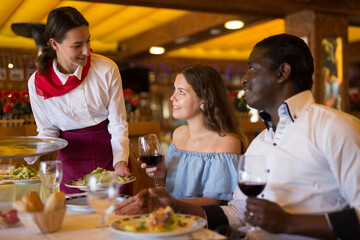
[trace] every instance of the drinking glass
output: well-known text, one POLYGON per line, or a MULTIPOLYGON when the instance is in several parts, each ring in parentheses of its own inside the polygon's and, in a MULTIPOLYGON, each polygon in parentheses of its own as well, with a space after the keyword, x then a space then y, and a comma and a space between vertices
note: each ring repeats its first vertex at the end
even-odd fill
POLYGON ((112 209, 112 205, 115 204, 119 191, 119 185, 117 181, 117 174, 109 174, 105 176, 93 175, 89 176, 87 180, 87 198, 90 205, 96 213, 100 214, 100 228, 105 229, 106 227, 106 218, 107 214, 109 214, 112 209))
POLYGON ((52 161, 40 161, 39 174, 41 182, 44 185, 45 189, 46 187, 49 191, 51 195, 59 185, 61 182, 63 175, 63 169, 62 162, 58 161, 59 160, 56 160, 52 161))
MULTIPOLYGON (((267 179, 267 173, 266 169, 265 157, 258 155, 241 155, 239 161, 237 169, 237 173, 238 183, 240 189, 246 196, 251 197, 257 197, 264 189, 266 185, 267 179)), ((247 224, 245 227, 240 228, 241 231, 246 232, 255 232, 261 230, 257 227, 251 226, 247 224)))
MULTIPOLYGON (((151 167, 155 166, 159 163, 162 158, 162 153, 161 146, 157 137, 155 134, 147 134, 149 135, 140 136, 138 139, 138 144, 139 154, 141 161, 147 164, 147 167, 151 167)), ((155 184, 155 188, 161 188, 161 187, 158 183, 158 182, 155 176, 154 178, 155 184)))

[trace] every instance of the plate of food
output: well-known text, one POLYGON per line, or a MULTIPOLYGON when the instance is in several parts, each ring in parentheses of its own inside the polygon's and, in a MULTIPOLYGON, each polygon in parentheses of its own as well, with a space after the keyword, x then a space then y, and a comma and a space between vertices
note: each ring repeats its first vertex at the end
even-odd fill
POLYGON ((30 137, 0 137, 0 159, 7 159, 27 157, 35 156, 39 156, 59 150, 67 146, 68 142, 64 139, 49 137, 40 137, 32 136, 30 137))
MULTIPOLYGON (((73 194, 66 196, 66 200, 65 202, 67 206, 68 207, 75 210, 85 211, 89 211, 93 212, 93 210, 91 206, 89 204, 87 198, 87 194, 85 193, 75 193, 77 194, 73 194)), ((123 194, 118 194, 120 195, 116 198, 116 202, 115 204, 119 203, 131 197, 131 196, 123 194)))
POLYGON ((29 166, 25 166, 23 165, 19 167, 10 172, 9 176, 6 180, 11 182, 15 184, 29 184, 36 183, 40 182, 39 175, 37 170, 29 166))
POLYGON ((186 214, 178 214, 173 211, 171 207, 167 206, 166 208, 161 208, 156 211, 149 214, 143 215, 139 215, 123 216, 118 220, 111 224, 111 231, 112 231, 124 237, 147 238, 167 238, 173 236, 186 234, 194 232, 200 230, 206 226, 206 220, 200 217, 186 214))
MULTIPOLYGON (((82 190, 82 191, 86 191, 87 187, 86 188, 87 178, 91 175, 96 175, 96 176, 99 180, 101 183, 106 184, 107 179, 110 179, 106 177, 110 174, 115 174, 115 171, 109 171, 105 169, 99 168, 97 168, 97 169, 88 174, 84 175, 83 178, 71 180, 66 182, 65 186, 72 188, 76 188, 82 190)), ((127 184, 132 182, 136 180, 137 179, 133 176, 127 177, 129 176, 118 176, 118 183, 121 185, 127 184)))

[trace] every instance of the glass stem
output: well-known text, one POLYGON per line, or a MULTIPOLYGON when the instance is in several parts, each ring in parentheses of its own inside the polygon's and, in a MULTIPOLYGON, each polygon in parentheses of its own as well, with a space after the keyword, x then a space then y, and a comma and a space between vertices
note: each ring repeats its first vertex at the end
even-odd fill
POLYGON ((157 178, 154 178, 155 186, 155 188, 161 188, 161 185, 158 183, 157 178))
POLYGON ((100 226, 101 228, 105 228, 106 226, 105 216, 103 215, 101 215, 100 220, 100 226))

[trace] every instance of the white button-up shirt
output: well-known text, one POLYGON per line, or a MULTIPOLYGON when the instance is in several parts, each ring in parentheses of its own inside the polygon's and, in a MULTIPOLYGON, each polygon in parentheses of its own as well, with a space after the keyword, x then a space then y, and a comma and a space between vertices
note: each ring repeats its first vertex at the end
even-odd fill
MULTIPOLYGON (((35 72, 30 78, 28 83, 31 105, 37 126, 38 136, 59 137, 60 130, 64 131, 76 129, 80 129, 96 125, 107 119, 109 120, 108 130, 111 135, 111 142, 113 153, 113 166, 119 161, 128 161, 129 151, 128 126, 126 120, 126 114, 121 77, 117 65, 111 60, 99 55, 91 54, 91 63, 88 74, 82 83, 76 88, 61 96, 48 98, 44 101, 44 97, 37 95, 34 82, 35 72)), ((53 65, 55 72, 64 85, 70 75, 76 75, 80 80, 82 71, 82 66, 78 67, 74 74, 64 74, 59 71, 56 66, 56 60, 54 60, 53 65)))
MULTIPOLYGON (((267 185, 261 195, 264 198, 277 203, 286 211, 290 213, 315 214, 322 214, 341 210, 348 205, 357 211, 358 219, 360 215, 360 120, 349 115, 315 103, 310 91, 305 91, 288 99, 280 106, 278 113, 280 118, 275 133, 270 125, 253 140, 246 153, 250 155, 265 155, 267 167, 269 172, 267 185)), ((241 224, 245 203, 246 196, 237 188, 231 201, 228 206, 222 207, 231 225, 241 224)), ((302 239, 302 237, 292 237, 290 239, 302 239)), ((274 239, 282 239, 278 234, 274 239)), ((288 234, 283 238, 288 239, 288 234)))

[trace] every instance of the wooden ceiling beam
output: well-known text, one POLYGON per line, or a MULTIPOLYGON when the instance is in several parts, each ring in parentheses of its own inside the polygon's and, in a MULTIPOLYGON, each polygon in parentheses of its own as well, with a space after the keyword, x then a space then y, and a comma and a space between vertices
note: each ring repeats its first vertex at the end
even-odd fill
POLYGON ((355 15, 360 15, 360 1, 356 0, 270 0, 272 1, 266 0, 76 0, 78 1, 97 2, 117 4, 128 5, 165 8, 188 10, 193 11, 203 11, 217 13, 242 14, 240 13, 268 15, 274 14, 277 15, 281 14, 283 15, 291 13, 295 11, 304 10, 310 10, 355 15))
MULTIPOLYGON (((176 48, 182 47, 195 41, 205 40, 206 37, 211 38, 210 29, 215 28, 222 27, 225 22, 229 20, 239 19, 243 20, 246 24, 250 24, 256 21, 264 20, 264 18, 249 16, 230 15, 194 12, 192 12, 179 18, 149 30, 134 37, 124 40, 126 41, 119 42, 119 51, 116 57, 118 59, 122 59, 134 57, 135 55, 147 53, 150 46, 165 46, 169 50, 171 44, 172 50, 176 48), (176 44, 174 42, 184 37, 188 37, 187 42, 176 44), (201 36, 201 39, 190 39, 195 36, 199 37, 199 33, 204 33, 208 36, 201 36)), ((218 34, 227 34, 222 32, 218 34)))

